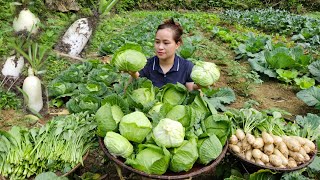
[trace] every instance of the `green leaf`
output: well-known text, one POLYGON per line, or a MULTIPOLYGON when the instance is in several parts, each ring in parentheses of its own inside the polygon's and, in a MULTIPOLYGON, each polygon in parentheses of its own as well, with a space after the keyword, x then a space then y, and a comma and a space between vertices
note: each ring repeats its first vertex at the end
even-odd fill
POLYGON ((307 89, 315 85, 315 80, 312 78, 306 77, 308 76, 304 76, 301 78, 295 78, 294 80, 296 83, 300 88, 301 89, 307 89))
POLYGON ((281 69, 290 68, 294 67, 296 62, 295 61, 291 54, 289 49, 285 47, 280 47, 270 51, 265 51, 265 57, 267 62, 272 68, 277 69, 281 69))
POLYGON ((249 180, 276 180, 279 178, 276 176, 276 172, 272 172, 272 171, 267 169, 264 169, 260 170, 252 174, 250 174, 249 180))
POLYGON ((314 172, 320 173, 320 157, 318 156, 316 156, 311 164, 309 164, 308 169, 309 169, 314 172))
POLYGON ((315 76, 316 79, 319 83, 320 81, 320 60, 316 61, 315 61, 311 63, 308 67, 309 70, 312 75, 315 76))
POLYGON ((320 109, 320 88, 314 86, 310 88, 300 91, 296 94, 298 98, 304 102, 309 106, 315 106, 320 109))
POLYGON ((297 70, 293 69, 291 70, 277 69, 276 71, 279 76, 278 75, 278 79, 287 83, 289 83, 298 76, 299 72, 297 70))
POLYGON ((206 101, 209 105, 209 103, 217 110, 221 109, 223 111, 227 110, 223 104, 229 104, 235 101, 236 99, 235 93, 234 92, 231 88, 227 87, 222 87, 224 88, 221 88, 216 92, 213 94, 212 95, 210 91, 216 91, 214 90, 204 90, 204 94, 207 95, 207 94, 210 96, 204 97, 205 102, 206 101))

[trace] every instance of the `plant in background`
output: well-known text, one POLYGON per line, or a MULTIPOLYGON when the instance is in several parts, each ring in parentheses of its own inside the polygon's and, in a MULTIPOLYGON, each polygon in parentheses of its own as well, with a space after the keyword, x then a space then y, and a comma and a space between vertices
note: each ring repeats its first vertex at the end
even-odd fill
POLYGON ((21 99, 17 97, 17 95, 13 92, 4 90, 1 86, 0 89, 0 110, 3 109, 19 109, 22 105, 21 99))
POLYGON ((296 94, 298 98, 304 102, 309 106, 315 106, 316 109, 320 109, 320 88, 315 86, 312 86, 312 87, 300 91, 296 94))

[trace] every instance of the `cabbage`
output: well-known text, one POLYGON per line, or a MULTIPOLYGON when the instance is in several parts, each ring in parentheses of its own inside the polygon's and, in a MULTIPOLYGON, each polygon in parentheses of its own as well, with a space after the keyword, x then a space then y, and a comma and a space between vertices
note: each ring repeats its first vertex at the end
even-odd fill
POLYGON ((115 65, 119 70, 124 71, 128 71, 135 72, 139 71, 145 67, 147 60, 144 54, 141 52, 142 48, 137 44, 132 43, 128 43, 126 44, 117 50, 117 51, 114 55, 111 61, 111 64, 115 65))
POLYGON ((119 134, 111 131, 109 132, 107 132, 105 137, 104 139, 104 143, 110 154, 111 154, 114 156, 120 156, 124 158, 126 158, 130 156, 133 152, 133 147, 131 143, 125 138, 119 134))
POLYGON ((192 70, 191 75, 192 80, 197 84, 205 87, 213 84, 218 80, 220 76, 220 72, 216 65, 214 63, 210 62, 202 62, 200 61, 196 63, 192 70))
POLYGON ((203 138, 198 140, 198 145, 197 143, 199 155, 199 163, 204 164, 206 164, 205 165, 209 163, 220 155, 222 151, 222 145, 220 141, 215 134, 211 134, 209 137, 203 138))
POLYGON ((175 105, 182 104, 185 100, 188 94, 188 91, 185 86, 179 83, 175 84, 173 84, 169 83, 165 85, 160 93, 161 98, 160 101, 164 103, 168 103, 172 105, 175 105))
POLYGON ((165 147, 161 148, 155 145, 149 144, 140 144, 139 146, 138 144, 139 150, 139 151, 134 159, 127 158, 127 159, 124 164, 127 164, 131 166, 136 169, 140 170, 149 174, 155 174, 160 175, 165 173, 166 172, 169 165, 170 159, 170 153, 165 147))
POLYGON ((195 119, 195 112, 192 107, 187 106, 183 105, 176 105, 166 114, 166 118, 167 118, 178 121, 185 127, 189 127, 191 122, 191 121, 195 119))
POLYGON ((121 122, 120 120, 119 128, 120 134, 129 140, 134 142, 141 143, 150 132, 151 132, 152 128, 151 122, 149 120, 145 115, 144 113, 137 111, 136 111, 122 117, 121 122))
POLYGON ((98 125, 97 128, 97 135, 104 137, 107 132, 110 131, 117 131, 118 129, 118 124, 124 115, 120 107, 116 105, 111 105, 107 103, 99 108, 95 115, 95 118, 98 125))
POLYGON ((188 141, 185 140, 181 146, 173 150, 169 168, 171 171, 176 172, 187 171, 191 169, 198 158, 197 140, 194 138, 192 138, 188 141))
POLYGON ((174 147, 179 147, 183 142, 185 134, 184 128, 180 122, 172 120, 168 118, 163 118, 165 119, 161 119, 158 124, 153 130, 153 136, 155 141, 158 146, 163 146, 167 148, 174 147))

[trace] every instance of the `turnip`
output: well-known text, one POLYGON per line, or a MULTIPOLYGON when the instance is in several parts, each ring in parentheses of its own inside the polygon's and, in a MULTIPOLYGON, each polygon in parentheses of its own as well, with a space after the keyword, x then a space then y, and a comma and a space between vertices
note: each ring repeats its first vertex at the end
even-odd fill
POLYGON ((269 156, 265 154, 262 154, 261 161, 265 163, 265 164, 268 163, 269 163, 269 156))
POLYGON ((258 149, 253 149, 252 152, 252 156, 256 159, 261 159, 263 153, 258 149))
POLYGON ((246 134, 246 139, 249 144, 253 145, 255 141, 255 137, 251 134, 249 133, 246 134))
POLYGON ((252 158, 252 152, 253 151, 250 150, 246 151, 245 156, 246 159, 250 161, 252 158))
POLYGON ((276 155, 273 154, 269 156, 269 158, 270 162, 273 166, 278 167, 282 165, 282 161, 280 157, 276 155))
POLYGON ((274 145, 272 144, 266 144, 263 148, 263 150, 265 154, 269 155, 273 154, 274 150, 274 145))
POLYGON ((36 17, 30 10, 26 9, 20 11, 18 18, 14 18, 13 25, 14 30, 17 32, 23 31, 25 30, 33 34, 37 33, 38 29, 38 25, 40 22, 39 18, 36 17))
POLYGON ((242 142, 240 141, 236 144, 240 149, 240 151, 244 150, 242 148, 242 142))
POLYGON ((241 141, 245 138, 245 134, 242 129, 237 129, 236 131, 236 135, 239 140, 241 141))
POLYGON ((263 147, 264 145, 263 139, 261 137, 257 137, 255 140, 255 141, 252 146, 256 149, 259 149, 263 147))
POLYGON ((240 150, 239 146, 231 144, 229 144, 229 147, 234 153, 239 154, 241 152, 241 148, 240 150))
POLYGON ((279 136, 275 135, 271 135, 273 138, 275 146, 276 145, 278 145, 282 142, 282 138, 279 136))
POLYGON ((265 145, 266 144, 273 144, 274 142, 274 141, 271 135, 264 131, 262 133, 262 137, 265 145))
POLYGON ((234 144, 234 145, 238 143, 238 139, 236 135, 232 135, 229 139, 230 144, 234 144))
POLYGON ((294 152, 298 152, 300 150, 301 146, 299 142, 295 139, 288 136, 283 136, 282 138, 286 145, 287 145, 288 149, 294 151, 294 152))

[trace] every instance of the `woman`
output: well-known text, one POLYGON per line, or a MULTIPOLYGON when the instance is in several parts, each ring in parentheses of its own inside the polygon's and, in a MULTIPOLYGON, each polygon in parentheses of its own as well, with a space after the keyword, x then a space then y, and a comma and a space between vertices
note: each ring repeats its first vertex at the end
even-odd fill
POLYGON ((183 30, 179 23, 175 23, 173 19, 170 19, 159 25, 156 32, 155 42, 154 45, 156 53, 156 56, 149 58, 145 67, 141 71, 137 72, 132 72, 130 73, 133 78, 145 77, 151 80, 154 86, 161 87, 167 83, 171 83, 175 84, 179 82, 180 83, 185 85, 189 91, 194 90, 199 88, 193 81, 190 76, 193 66, 191 62, 184 59, 176 54, 176 50, 181 46, 182 42, 182 38, 183 30))

